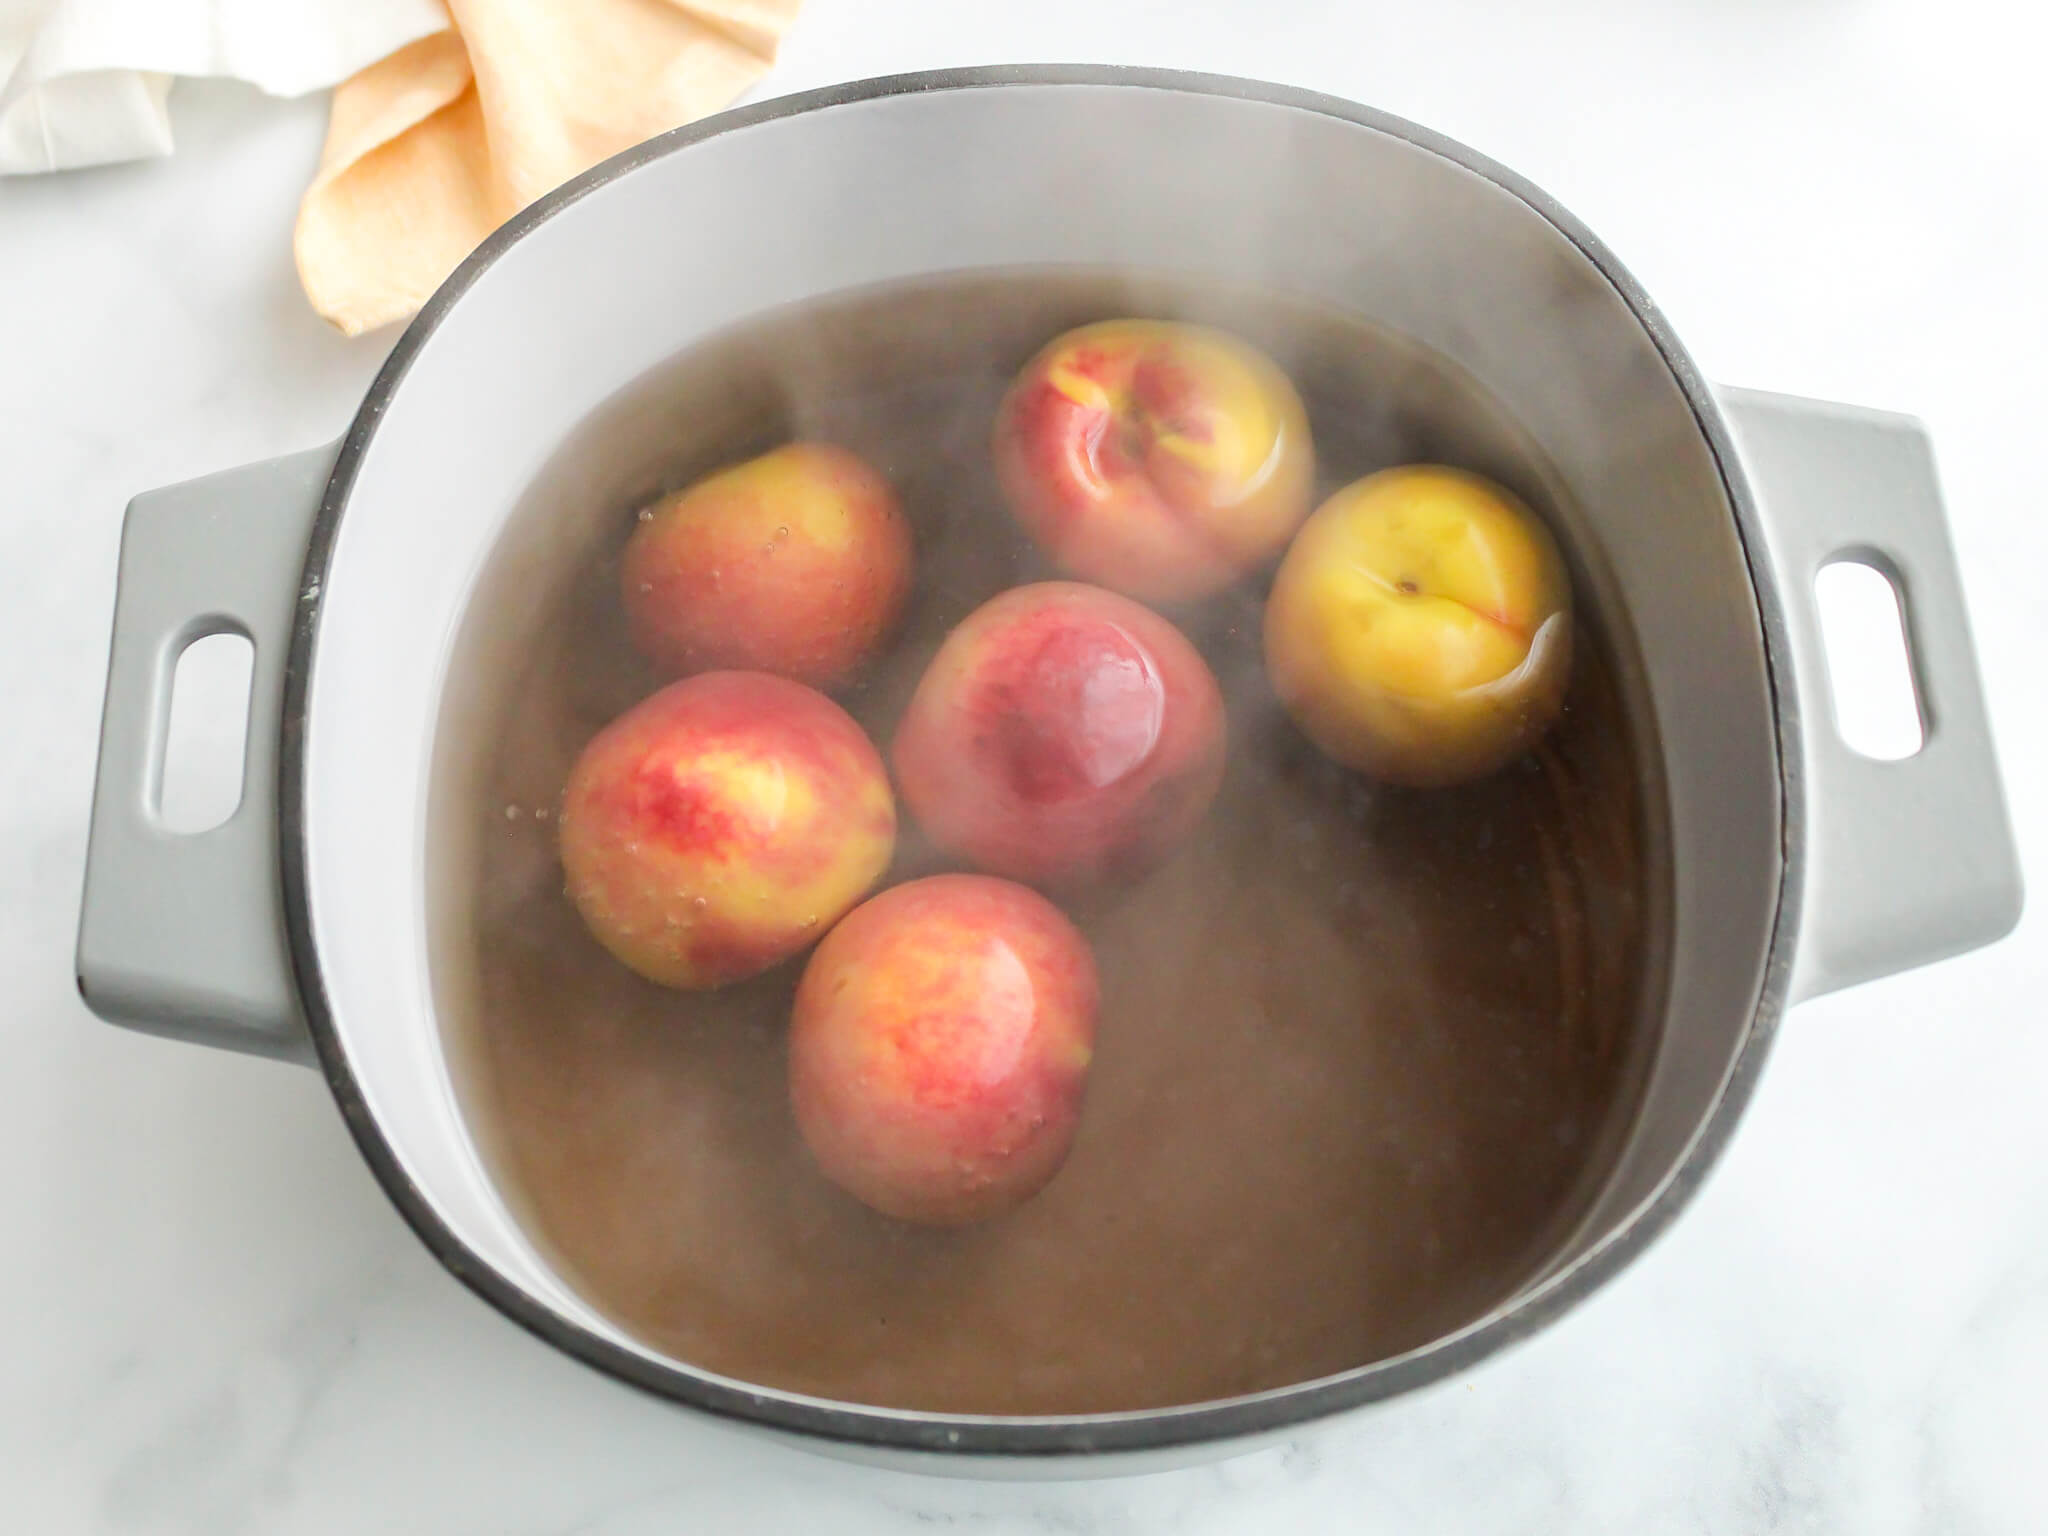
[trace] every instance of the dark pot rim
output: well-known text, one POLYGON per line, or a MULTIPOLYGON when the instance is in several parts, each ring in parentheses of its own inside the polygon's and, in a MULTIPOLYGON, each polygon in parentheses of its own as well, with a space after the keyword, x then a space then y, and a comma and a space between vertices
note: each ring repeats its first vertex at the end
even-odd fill
POLYGON ((1452 140, 1385 113, 1324 94, 1237 78, 1160 69, 1095 66, 1002 66, 907 73, 808 91, 720 114, 626 150, 532 204, 491 235, 432 296, 389 353, 343 441, 310 538, 286 669, 280 763, 280 849, 288 944, 319 1065, 365 1160, 407 1223, 452 1274, 507 1317, 547 1343, 630 1385, 724 1418, 839 1443, 947 1455, 1046 1457, 1154 1450, 1267 1434, 1398 1396, 1467 1368, 1552 1322, 1632 1261, 1684 1208, 1720 1154, 1749 1098, 1786 1001, 1802 874, 1798 702, 1789 687, 1785 627, 1748 482, 1712 391, 1643 290, 1602 243, 1550 197, 1514 173, 1452 140), (634 1353, 565 1318, 507 1280, 451 1230, 407 1174, 376 1123, 340 1045, 310 917, 304 725, 325 580, 337 530, 359 465, 391 398, 427 340, 477 277, 520 239, 594 190, 644 165, 708 139, 812 110, 905 94, 1005 86, 1089 85, 1206 94, 1277 105, 1343 120, 1412 143, 1490 181, 1548 221, 1601 271, 1657 347, 1710 447, 1737 525, 1762 625, 1780 760, 1782 867, 1776 912, 1756 1013, 1716 1100, 1680 1165, 1628 1222, 1566 1270, 1513 1306, 1408 1354, 1286 1388, 1190 1406, 1072 1417, 972 1416, 876 1409, 762 1390, 634 1353))

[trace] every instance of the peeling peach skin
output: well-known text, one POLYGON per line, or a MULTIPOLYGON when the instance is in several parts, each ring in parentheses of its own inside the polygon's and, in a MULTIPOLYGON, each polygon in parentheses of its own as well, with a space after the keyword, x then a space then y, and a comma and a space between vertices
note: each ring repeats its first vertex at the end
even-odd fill
POLYGON ((1315 462, 1305 408, 1286 374, 1255 348, 1228 333, 1188 324, 1119 319, 1082 327, 1055 339, 1022 370, 999 410, 993 445, 999 479, 1015 516, 1042 549, 1068 573, 1150 602, 1185 602, 1217 591, 1276 556, 1309 509, 1315 462))
POLYGON ((885 1215, 924 1224, 954 1225, 986 1219, 1027 1199, 1049 1182, 1065 1159, 1075 1130, 1093 1047, 1100 988, 1087 942, 1055 906, 1025 887, 982 876, 944 874, 895 886, 849 913, 812 955, 796 996, 789 1043, 791 1101, 797 1124, 822 1172, 848 1192, 885 1215))
POLYGON ((559 816, 559 841, 569 894, 593 935, 618 959, 653 982, 700 990, 742 980, 786 959, 817 939, 876 883, 892 859, 896 826, 894 804, 881 758, 858 725, 835 704, 810 688, 765 673, 712 672, 668 686, 623 714, 590 742, 570 773, 559 816))
POLYGON ((949 635, 925 673, 895 733, 891 758, 906 805, 933 842, 988 872, 1059 890, 1141 876, 1169 856, 1206 814, 1220 783, 1227 742, 1219 687, 1200 655, 1169 621, 1125 597, 1080 583, 1048 582, 1013 588, 976 610, 949 635))
POLYGON ((712 474, 645 510, 629 539, 621 563, 621 593, 635 645, 653 663, 675 676, 725 668, 773 672, 821 688, 838 687, 881 647, 902 614, 912 584, 913 550, 910 529, 887 482, 854 453, 829 443, 797 442, 712 474))
POLYGON ((1337 761, 1397 784, 1437 788, 1495 771, 1530 746, 1557 719, 1569 677, 1572 635, 1570 583, 1558 548, 1539 518, 1503 487, 1464 471, 1420 464, 1382 471, 1337 491, 1309 519, 1283 561, 1268 599, 1264 629, 1267 668, 1276 691, 1304 732, 1337 761))

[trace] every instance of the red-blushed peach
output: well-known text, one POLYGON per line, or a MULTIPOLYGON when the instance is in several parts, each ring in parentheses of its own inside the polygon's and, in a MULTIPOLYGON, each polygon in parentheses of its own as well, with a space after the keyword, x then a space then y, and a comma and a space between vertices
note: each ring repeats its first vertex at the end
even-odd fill
POLYGON ((675 676, 726 668, 766 671, 825 689, 840 685, 881 646, 899 619, 912 583, 913 550, 910 529, 887 482, 854 453, 829 443, 795 442, 708 476, 643 511, 624 551, 620 587, 635 645, 649 660, 675 676))
POLYGON ((906 805, 935 844, 992 873, 1060 890, 1142 875, 1170 855, 1208 810, 1221 781, 1226 731, 1220 690, 1201 656, 1173 624, 1138 603, 1101 588, 1067 581, 1010 588, 972 613, 949 634, 920 681, 892 742, 892 760, 906 805))
POLYGON ((1391 782, 1429 788, 1466 781, 1495 771, 1534 742, 1558 716, 1569 675, 1572 641, 1570 580, 1557 546, 1538 517, 1507 490, 1473 473, 1416 464, 1378 472, 1337 491, 1312 516, 1288 551, 1269 594, 1264 623, 1265 661, 1276 692, 1305 733, 1335 760, 1391 782))
POLYGON ((1178 602, 1210 595, 1278 554, 1310 508, 1315 459, 1304 405, 1287 375, 1257 348, 1228 333, 1189 324, 1130 319, 1086 325, 1056 338, 1023 368, 999 410, 993 445, 999 479, 1016 517, 1041 548, 1067 573, 1151 602, 1178 602))
POLYGON ((893 887, 855 909, 825 938, 808 963, 796 996, 789 1040, 791 1102, 800 1131, 823 1172, 846 1191, 885 1215, 927 1224, 956 1225, 984 1219, 1022 1203, 1049 1182, 1066 1158, 1076 1126, 1092 1050, 1100 995, 1094 959, 1084 938, 1055 906, 1026 887, 979 875, 939 875, 893 887))
POLYGON ((673 683, 628 710, 591 740, 572 769, 562 798, 558 838, 570 896, 592 934, 618 959, 652 981, 676 988, 703 989, 745 979, 798 952, 829 929, 885 872, 893 853, 897 818, 884 766, 872 743, 844 710, 813 689, 766 673, 723 671, 673 683))

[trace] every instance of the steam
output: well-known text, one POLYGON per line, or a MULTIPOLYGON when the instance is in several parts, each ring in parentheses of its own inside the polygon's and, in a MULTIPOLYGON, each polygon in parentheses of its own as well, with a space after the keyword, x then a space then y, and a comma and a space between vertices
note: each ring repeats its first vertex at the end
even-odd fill
MULTIPOLYGON (((574 755, 601 725, 658 683, 630 649, 618 612, 615 557, 640 507, 707 471, 801 436, 851 447, 893 481, 918 537, 919 585, 894 651, 844 702, 882 744, 945 632, 997 590, 1055 574, 1009 521, 988 466, 989 425, 1013 372, 1047 340, 1078 323, 1130 314, 1200 321, 1244 334, 1288 370, 1311 408, 1320 494, 1394 462, 1449 461, 1494 477, 1568 529, 1554 471, 1506 411, 1444 356, 1349 316, 1272 293, 1110 268, 962 276, 858 293, 768 315, 678 357, 602 406, 537 477, 477 601, 524 615, 521 648, 476 686, 498 702, 476 797, 478 1016, 457 1022, 483 1066, 469 1106, 530 1224, 592 1301, 661 1349, 744 1379, 873 1403, 1008 1413, 1125 1409, 1287 1384, 1414 1346, 1474 1316, 1521 1281, 1579 1200, 1594 1128, 1617 1104, 1640 870, 1631 838, 1629 737, 1595 643, 1556 750, 1564 771, 1518 769, 1471 789, 1417 796, 1379 789, 1327 762, 1298 736, 1270 692, 1258 646, 1264 574, 1212 601, 1170 611, 1213 669, 1228 706, 1231 758, 1218 806, 1190 846, 1144 885, 1075 908, 1103 967, 1106 1006, 1088 1108, 1070 1165, 1019 1221, 939 1236, 890 1230, 821 1184, 797 1148, 782 1097, 780 1033, 796 966, 715 995, 687 997, 641 983, 598 951, 561 895, 551 808, 574 755)), ((1253 263, 1273 257, 1274 228, 1220 221, 1190 228, 1253 263)), ((907 827, 892 879, 944 867, 907 827)), ((1248 146, 1293 176, 1285 134, 1248 146)), ((1478 294, 1465 323, 1489 323, 1478 294)))

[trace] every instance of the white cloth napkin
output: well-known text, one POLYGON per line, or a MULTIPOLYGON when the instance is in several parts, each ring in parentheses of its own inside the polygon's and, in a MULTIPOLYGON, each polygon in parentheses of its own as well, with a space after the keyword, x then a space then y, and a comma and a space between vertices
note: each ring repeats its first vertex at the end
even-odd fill
POLYGON ((451 26, 442 0, 0 0, 0 175, 54 170, 167 154, 172 147, 166 96, 176 76, 218 76, 244 80, 273 95, 292 96, 332 85, 411 42, 451 26))

